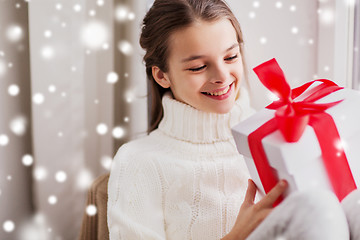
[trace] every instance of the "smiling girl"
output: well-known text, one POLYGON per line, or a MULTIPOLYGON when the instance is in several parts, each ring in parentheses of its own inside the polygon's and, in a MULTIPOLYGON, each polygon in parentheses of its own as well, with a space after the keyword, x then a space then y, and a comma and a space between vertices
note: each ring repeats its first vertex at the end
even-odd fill
POLYGON ((281 181, 263 198, 255 204, 256 185, 250 179, 242 156, 238 153, 231 133, 231 127, 253 113, 249 103, 246 91, 241 87, 241 83, 246 76, 242 34, 239 23, 223 0, 156 0, 144 19, 140 43, 146 52, 144 58, 148 80, 151 86, 152 108, 151 130, 148 136, 123 145, 118 151, 114 159, 108 186, 108 225, 111 239, 210 239, 349 239, 349 234, 345 216, 334 195, 326 192, 299 194, 292 194, 273 210, 272 205, 286 189, 287 185, 286 181, 281 181))

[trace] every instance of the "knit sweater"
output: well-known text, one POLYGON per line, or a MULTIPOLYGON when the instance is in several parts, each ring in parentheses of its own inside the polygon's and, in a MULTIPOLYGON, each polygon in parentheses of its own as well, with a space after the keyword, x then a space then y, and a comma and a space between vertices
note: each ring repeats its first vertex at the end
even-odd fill
POLYGON ((108 223, 111 240, 120 239, 171 239, 175 240, 194 239, 218 240, 229 232, 234 224, 245 195, 249 175, 242 156, 238 153, 231 133, 231 127, 248 116, 253 112, 249 105, 246 92, 242 91, 231 112, 224 114, 207 113, 175 100, 169 94, 163 97, 164 116, 158 128, 145 137, 133 141, 123 145, 118 151, 114 158, 108 186, 108 223))

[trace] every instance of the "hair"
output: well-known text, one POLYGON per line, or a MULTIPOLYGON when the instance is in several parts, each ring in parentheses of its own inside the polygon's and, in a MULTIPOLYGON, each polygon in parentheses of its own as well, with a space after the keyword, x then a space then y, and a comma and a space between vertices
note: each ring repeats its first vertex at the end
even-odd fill
MULTIPOLYGON (((222 0, 155 0, 152 6, 143 19, 142 30, 140 38, 140 45, 146 51, 143 59, 145 63, 147 77, 150 85, 149 88, 152 100, 150 104, 151 106, 151 116, 149 128, 149 132, 157 128, 163 116, 162 98, 165 93, 171 90, 161 87, 154 79, 152 73, 152 67, 157 66, 162 72, 168 72, 169 42, 171 34, 180 29, 186 28, 196 21, 200 20, 205 21, 215 21, 224 18, 230 20, 236 32, 242 58, 244 70, 247 70, 244 58, 243 39, 241 28, 238 21, 226 3, 222 0)), ((244 71, 246 79, 247 77, 246 71, 244 71)))

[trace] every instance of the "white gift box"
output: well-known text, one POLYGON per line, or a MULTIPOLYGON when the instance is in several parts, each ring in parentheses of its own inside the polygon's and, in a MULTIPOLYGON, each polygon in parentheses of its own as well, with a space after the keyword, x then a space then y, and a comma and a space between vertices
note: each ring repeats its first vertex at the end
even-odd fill
MULTIPOLYGON (((262 139, 262 144, 268 161, 270 165, 276 173, 279 179, 286 179, 289 185, 285 196, 294 191, 315 188, 319 188, 333 190, 324 165, 318 140, 312 127, 307 125, 301 138, 296 142, 292 143, 286 142, 278 129, 262 139)), ((324 111, 331 115, 337 127, 341 140, 340 144, 344 149, 348 162, 350 168, 357 186, 360 186, 360 92, 349 89, 342 89, 327 95, 315 103, 328 103, 343 100, 342 102, 324 111)), ((274 117, 275 110, 263 109, 247 119, 233 127, 232 131, 239 153, 244 156, 251 177, 257 186, 262 196, 265 193, 252 157, 248 143, 248 136, 266 122, 274 117)), ((306 97, 308 90, 295 100, 298 101, 306 97)))

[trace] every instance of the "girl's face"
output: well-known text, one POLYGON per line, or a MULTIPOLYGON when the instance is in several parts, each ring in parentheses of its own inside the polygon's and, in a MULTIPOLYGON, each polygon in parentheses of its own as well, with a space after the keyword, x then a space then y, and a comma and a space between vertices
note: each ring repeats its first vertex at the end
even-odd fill
POLYGON ((189 27, 177 31, 172 34, 169 40, 169 45, 168 72, 164 73, 158 67, 153 67, 153 74, 156 81, 163 87, 170 87, 175 99, 188 104, 199 110, 216 113, 226 113, 230 111, 233 106, 239 90, 241 78, 243 71, 242 59, 236 33, 230 21, 226 19, 211 22, 203 21, 197 21, 189 27))

